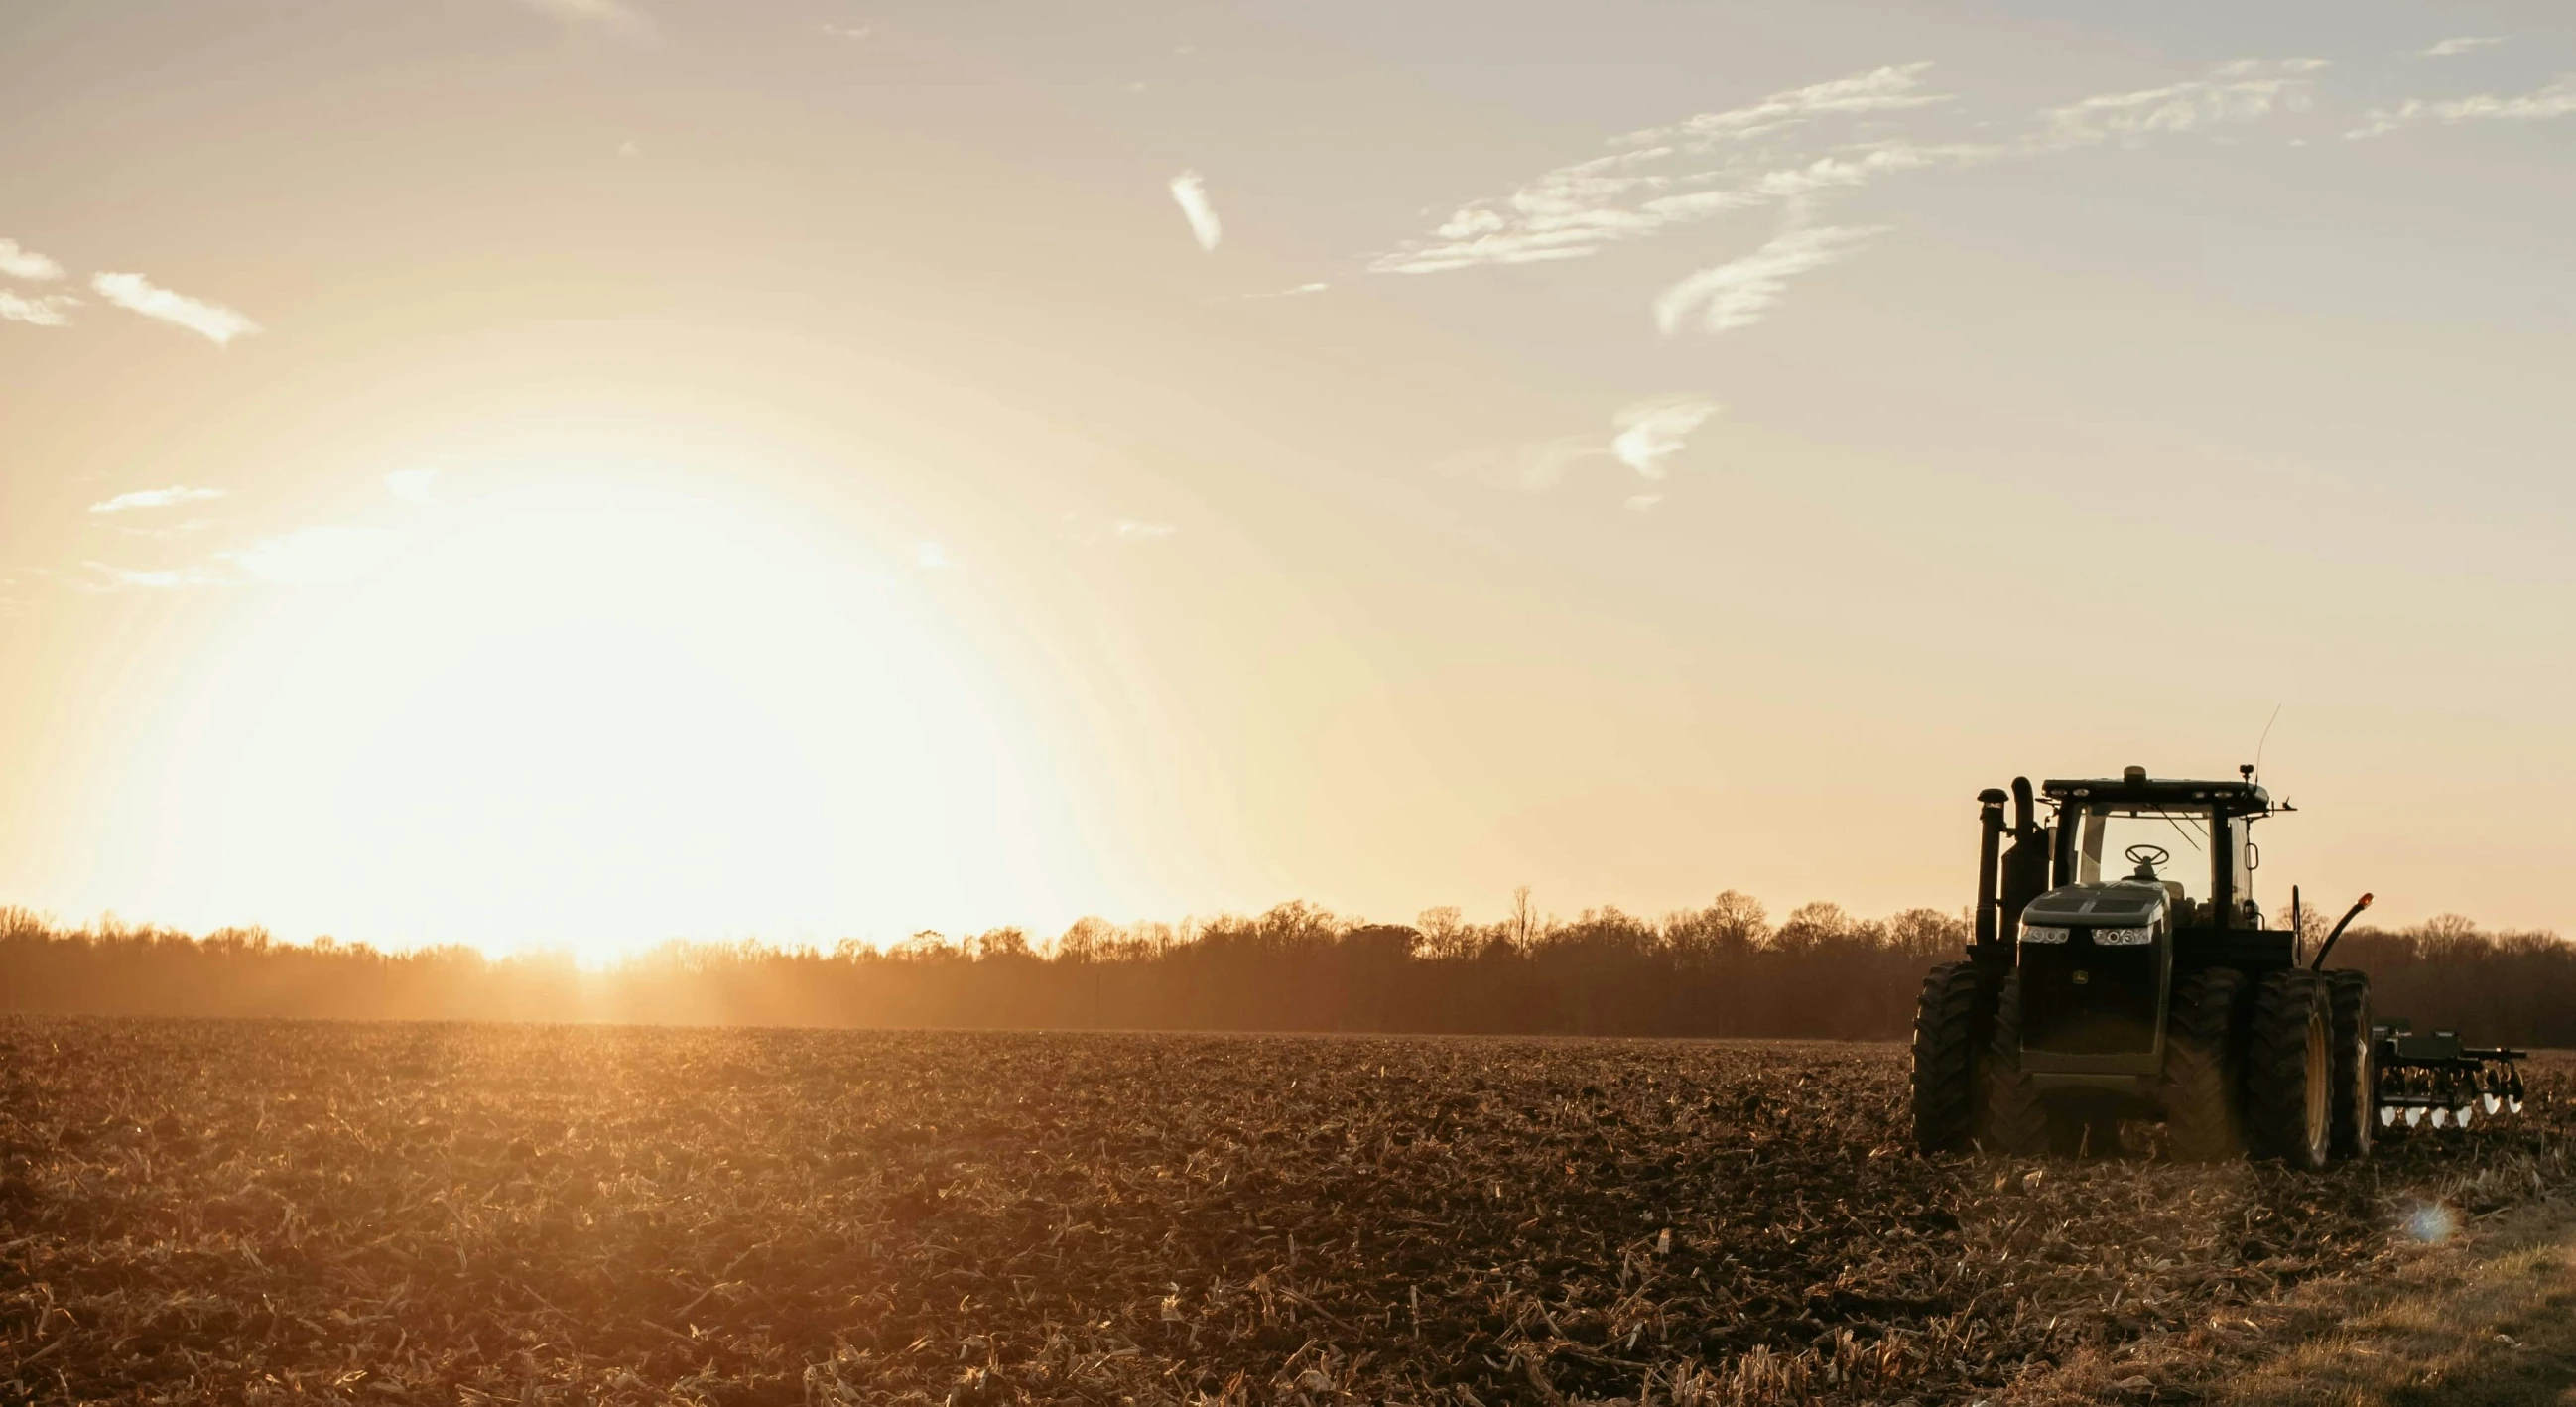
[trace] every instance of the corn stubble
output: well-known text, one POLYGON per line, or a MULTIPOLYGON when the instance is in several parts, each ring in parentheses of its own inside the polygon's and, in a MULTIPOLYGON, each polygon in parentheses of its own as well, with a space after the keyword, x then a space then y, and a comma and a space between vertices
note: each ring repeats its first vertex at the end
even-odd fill
POLYGON ((2309 1178, 2256 1167, 1917 1159, 1903 1147, 1904 1055, 1899 1047, 1452 1039, 1281 1038, 19 1020, 0 1022, 0 1397, 18 1400, 610 1403, 1419 1402, 1959 1402, 2029 1386, 2054 1367, 2239 1352, 2284 1285, 2407 1254, 2396 1227, 2414 1200, 2441 1199, 2470 1216, 2549 1191, 2565 1174, 2568 1068, 2543 1064, 2527 1118, 2460 1138, 2407 1140, 2370 1168, 2309 1178))

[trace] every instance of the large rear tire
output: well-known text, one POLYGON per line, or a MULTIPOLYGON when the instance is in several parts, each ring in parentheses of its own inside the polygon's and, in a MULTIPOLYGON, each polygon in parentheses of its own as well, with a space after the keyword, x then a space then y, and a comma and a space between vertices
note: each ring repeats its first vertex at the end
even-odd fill
POLYGON ((2333 1074, 2333 1111, 2332 1152, 2338 1159, 2361 1160, 2371 1156, 2377 1127, 2375 1063, 2368 976, 2361 972, 2346 970, 2324 974, 2329 987, 2333 1074))
POLYGON ((2296 969, 2267 974, 2257 986, 2249 1033, 2246 1079, 2248 1141, 2256 1157, 2277 1158, 2296 1170, 2322 1170, 2329 1160, 2334 1121, 2334 1082, 2333 1025, 2328 985, 2320 975, 2296 969))
POLYGON ((2243 974, 2231 969, 2209 969, 2178 979, 2173 986, 2164 1060, 2162 1099, 2166 1115, 2168 1155, 2178 1161, 2205 1162, 2234 1159, 2244 1152, 2240 1044, 2237 1037, 2237 1018, 2247 986, 2243 974))
POLYGON ((1998 991, 1987 1060, 1986 1128, 1980 1139, 1987 1151, 2018 1156, 2042 1156, 2051 1152, 2051 1128, 2047 1111, 2038 1098, 2035 1083, 2023 1072, 2021 1059, 2022 987, 2020 973, 2007 974, 1998 991))
POLYGON ((1939 964, 1927 974, 1920 993, 1913 1034, 1911 1091, 1914 1132, 1919 1152, 1927 1154, 1966 1151, 1980 1132, 1984 1099, 1982 1059, 1993 1017, 1994 985, 1977 963, 1961 961, 1939 964))

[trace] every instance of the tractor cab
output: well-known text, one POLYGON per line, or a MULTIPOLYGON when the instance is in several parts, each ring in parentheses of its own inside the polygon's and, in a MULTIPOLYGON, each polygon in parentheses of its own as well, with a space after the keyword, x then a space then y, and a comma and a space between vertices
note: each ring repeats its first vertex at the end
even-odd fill
POLYGON ((2134 766, 2117 779, 2051 779, 2036 788, 2017 780, 2010 798, 2016 813, 2007 825, 2003 790, 1981 794, 1982 837, 1975 955, 2001 967, 2028 951, 2028 925, 2042 929, 2037 945, 2050 944, 2059 930, 2100 945, 2103 930, 2121 930, 2123 941, 2172 949, 2171 972, 2218 965, 2257 972, 2291 965, 2296 935, 2267 929, 2253 886, 2260 859, 2251 824, 2282 810, 2250 775, 2222 781, 2153 779, 2134 766))
POLYGON ((2057 809, 2052 869, 2058 884, 2095 885, 2105 883, 2105 853, 2119 855, 2121 872, 2112 882, 2159 885, 2167 892, 2169 913, 2177 927, 2261 928, 2261 913, 2252 891, 2259 853, 2249 832, 2252 821, 2272 812, 2268 798, 2256 784, 2128 782, 2123 783, 2050 781, 2043 788, 2057 809))

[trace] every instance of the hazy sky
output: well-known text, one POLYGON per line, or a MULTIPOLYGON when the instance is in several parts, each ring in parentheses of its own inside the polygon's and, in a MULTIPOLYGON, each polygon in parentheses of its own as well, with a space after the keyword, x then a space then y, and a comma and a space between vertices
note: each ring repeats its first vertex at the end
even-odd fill
POLYGON ((1730 888, 1873 911, 1970 899, 1975 791, 2015 774, 2233 774, 2278 708, 2263 771, 2305 814, 2266 824, 2265 901, 2377 891, 2389 920, 2448 911, 2575 932, 2569 464, 2576 459, 2576 12, 2550 4, 1104 4, 466 0, 439 3, 9 0, 0 37, 0 903, 378 941, 626 943, 679 935, 815 939, 1245 910, 1294 896, 1388 920, 1437 904, 1667 910, 1730 888))

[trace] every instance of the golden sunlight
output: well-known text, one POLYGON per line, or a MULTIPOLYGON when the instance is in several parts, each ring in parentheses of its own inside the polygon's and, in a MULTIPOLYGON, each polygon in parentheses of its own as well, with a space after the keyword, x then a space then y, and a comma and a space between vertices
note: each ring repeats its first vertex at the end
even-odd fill
POLYGON ((1224 1404, 2450 1400, 2576 1403, 2576 1269, 2576 1195, 2576 902, 2560 799, 2576 788, 2576 268, 2576 13, 2562 0, 2439 5, 1363 4, 108 3, 0 2, 0 1327, 0 1402, 1224 1404))
POLYGON ((855 565, 714 479, 640 466, 518 474, 494 491, 428 504, 407 523, 276 545, 260 569, 285 584, 188 712, 186 758, 161 809, 171 832, 218 841, 163 858, 169 888, 200 904, 257 912, 285 894, 382 942, 469 936, 485 948, 568 948, 594 961, 663 935, 729 933, 830 943, 835 916, 896 913, 922 922, 994 903, 997 888, 1031 904, 1040 881, 1008 742, 890 567, 855 565))

